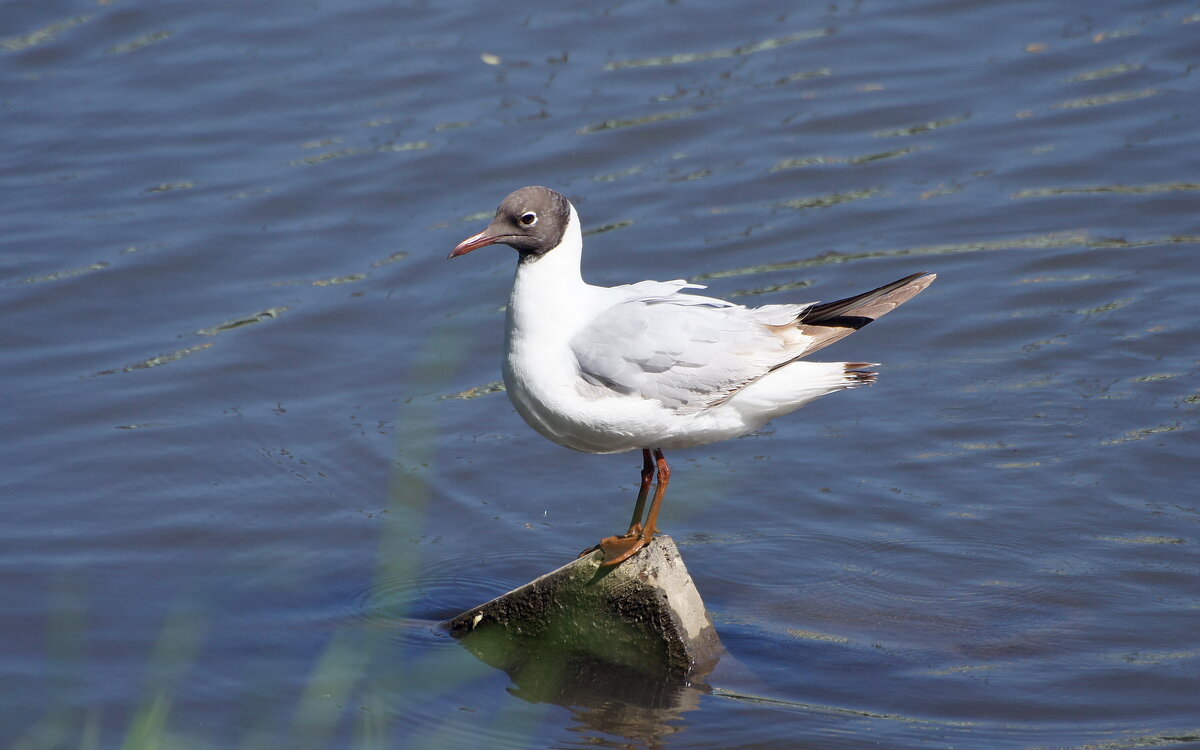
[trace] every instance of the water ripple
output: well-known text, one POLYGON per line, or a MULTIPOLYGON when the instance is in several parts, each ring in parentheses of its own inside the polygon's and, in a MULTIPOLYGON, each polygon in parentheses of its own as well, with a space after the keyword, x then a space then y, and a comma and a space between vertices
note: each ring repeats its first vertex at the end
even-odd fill
POLYGON ((608 71, 642 67, 652 67, 681 64, 748 55, 777 48, 795 42, 827 36, 833 32, 829 29, 816 29, 768 39, 732 48, 690 53, 682 53, 664 56, 615 61, 605 64, 604 69, 608 71))

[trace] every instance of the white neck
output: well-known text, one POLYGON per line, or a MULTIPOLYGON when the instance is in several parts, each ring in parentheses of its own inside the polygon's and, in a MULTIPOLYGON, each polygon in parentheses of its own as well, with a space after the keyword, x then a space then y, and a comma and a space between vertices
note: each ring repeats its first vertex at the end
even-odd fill
POLYGON ((569 337, 585 322, 590 319, 590 293, 594 288, 584 282, 581 275, 582 238, 579 219, 572 206, 568 225, 558 246, 539 257, 518 262, 507 314, 507 325, 510 336, 518 330, 525 336, 569 337))

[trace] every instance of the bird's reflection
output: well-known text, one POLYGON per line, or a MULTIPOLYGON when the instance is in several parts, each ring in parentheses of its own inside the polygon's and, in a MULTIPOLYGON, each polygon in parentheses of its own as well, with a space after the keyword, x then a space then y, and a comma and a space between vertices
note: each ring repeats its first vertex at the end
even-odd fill
POLYGON ((478 658, 506 672, 514 682, 509 692, 530 703, 552 703, 570 709, 578 724, 572 730, 582 734, 581 743, 590 746, 663 748, 667 737, 683 730, 680 720, 683 714, 698 707, 701 696, 710 691, 703 681, 716 662, 682 673, 676 671, 642 670, 632 666, 609 663, 590 654, 574 652, 550 652, 515 654, 511 650, 501 654, 468 637, 461 640, 478 658))

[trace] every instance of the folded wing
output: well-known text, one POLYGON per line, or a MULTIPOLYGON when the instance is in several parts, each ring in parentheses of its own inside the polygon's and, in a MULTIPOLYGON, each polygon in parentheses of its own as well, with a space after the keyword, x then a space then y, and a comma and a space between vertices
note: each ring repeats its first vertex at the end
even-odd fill
POLYGON ((584 382, 600 391, 658 400, 667 407, 682 412, 699 410, 723 402, 739 390, 767 374, 844 337, 898 306, 927 287, 936 276, 916 274, 860 295, 825 304, 770 305, 751 309, 718 299, 682 293, 685 288, 704 288, 681 281, 639 283, 613 289, 624 295, 569 342, 584 382))
POLYGON ((769 328, 764 319, 793 321, 803 305, 787 311, 774 310, 761 313, 717 299, 679 293, 685 282, 643 282, 618 289, 628 293, 628 298, 608 308, 570 341, 583 380, 592 386, 618 394, 659 400, 666 407, 684 412, 700 409, 722 400, 770 370, 775 365, 790 358, 787 342, 769 328))

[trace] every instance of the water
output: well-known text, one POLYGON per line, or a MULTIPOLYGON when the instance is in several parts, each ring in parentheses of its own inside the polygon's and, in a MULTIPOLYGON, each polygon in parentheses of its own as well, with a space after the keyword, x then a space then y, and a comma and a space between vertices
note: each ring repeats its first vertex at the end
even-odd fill
POLYGON ((1181 747, 1200 743, 1199 502, 1195 491, 1200 183, 1196 2, 812 4, 660 2, 491 4, 73 2, 8 4, 0 19, 2 392, 0 647, 0 742, 6 747, 931 747, 1181 747), (829 349, 830 358, 884 362, 876 387, 829 397, 751 437, 672 455, 675 472, 661 524, 678 542, 730 653, 713 675, 658 706, 607 696, 546 703, 443 636, 433 624, 558 565, 627 521, 641 457, 573 455, 533 434, 494 388, 513 253, 502 247, 444 261, 511 189, 536 182, 557 187, 575 201, 589 234, 584 274, 597 284, 686 276, 751 304, 836 298, 925 269, 941 278, 900 312, 829 349))

